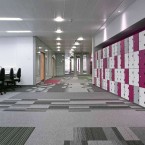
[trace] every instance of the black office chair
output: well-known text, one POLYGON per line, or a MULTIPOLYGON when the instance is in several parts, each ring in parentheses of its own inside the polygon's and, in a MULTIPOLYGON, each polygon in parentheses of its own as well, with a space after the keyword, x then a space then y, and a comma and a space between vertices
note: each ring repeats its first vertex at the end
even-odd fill
POLYGON ((5 81, 7 84, 7 88, 11 88, 11 89, 15 90, 15 86, 16 84, 14 80, 14 73, 13 68, 10 69, 10 73, 8 77, 8 78, 5 79, 5 81))
MULTIPOLYGON (((16 75, 14 79, 15 83, 15 85, 17 81, 19 83, 21 80, 21 68, 18 68, 17 74, 16 75)), ((21 87, 20 85, 16 85, 16 86, 21 87)))
POLYGON ((0 72, 0 91, 2 96, 3 93, 2 92, 6 93, 6 88, 4 84, 5 80, 5 69, 3 67, 0 72))

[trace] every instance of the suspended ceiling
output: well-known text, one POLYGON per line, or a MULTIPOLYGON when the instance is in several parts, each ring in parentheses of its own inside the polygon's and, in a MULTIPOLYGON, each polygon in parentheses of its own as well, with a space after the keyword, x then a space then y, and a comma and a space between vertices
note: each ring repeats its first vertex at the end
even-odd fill
POLYGON ((0 21, 0 36, 37 36, 43 41, 52 49, 56 52, 56 37, 59 36, 62 38, 61 44, 61 51, 69 51, 73 45, 75 40, 80 36, 83 36, 85 40, 81 42, 81 45, 75 51, 82 52, 91 52, 91 40, 94 35, 100 31, 102 26, 106 23, 108 23, 114 19, 115 17, 119 15, 118 10, 122 12, 131 4, 136 0, 0 0, 0 17, 16 17, 24 19, 22 21, 0 21), (8 34, 4 32, 8 30, 29 30, 33 32, 29 34, 8 34), (66 21, 59 23, 52 21, 57 16, 62 16, 66 21), (54 32, 59 26, 64 32, 63 34, 57 34, 54 32))

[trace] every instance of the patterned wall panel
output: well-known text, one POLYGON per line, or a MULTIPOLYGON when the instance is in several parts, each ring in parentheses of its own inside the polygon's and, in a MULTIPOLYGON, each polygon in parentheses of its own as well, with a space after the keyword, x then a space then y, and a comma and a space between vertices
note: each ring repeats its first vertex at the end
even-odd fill
POLYGON ((135 103, 145 107, 145 31, 141 32, 113 44, 107 47, 102 49, 95 52, 95 70, 94 68, 95 74, 95 85, 99 87, 128 100, 135 103))

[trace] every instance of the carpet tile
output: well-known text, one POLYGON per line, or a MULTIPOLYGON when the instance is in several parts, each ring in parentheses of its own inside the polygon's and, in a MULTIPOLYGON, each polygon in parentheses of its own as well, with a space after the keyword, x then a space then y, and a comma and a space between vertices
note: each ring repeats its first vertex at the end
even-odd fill
POLYGON ((0 127, 0 145, 24 145, 27 140, 35 128, 33 127, 0 127))

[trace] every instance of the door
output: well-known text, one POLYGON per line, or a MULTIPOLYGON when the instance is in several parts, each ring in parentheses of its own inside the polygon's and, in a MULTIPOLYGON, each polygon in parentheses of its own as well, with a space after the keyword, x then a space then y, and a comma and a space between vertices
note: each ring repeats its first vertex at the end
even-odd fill
POLYGON ((40 73, 41 81, 44 81, 45 79, 45 55, 42 51, 41 53, 40 60, 40 73))

